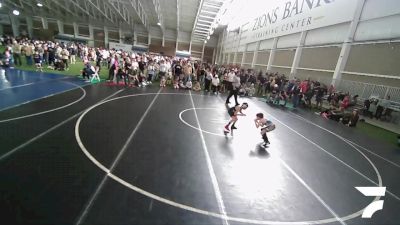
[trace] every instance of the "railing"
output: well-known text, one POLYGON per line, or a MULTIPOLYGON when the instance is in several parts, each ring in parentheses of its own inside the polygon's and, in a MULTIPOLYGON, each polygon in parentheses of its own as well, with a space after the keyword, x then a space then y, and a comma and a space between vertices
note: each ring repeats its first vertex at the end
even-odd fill
POLYGON ((394 87, 361 82, 345 80, 341 80, 336 88, 339 91, 345 92, 349 92, 352 95, 359 95, 360 100, 361 99, 367 99, 371 97, 382 99, 387 98, 385 97, 390 96, 390 101, 393 103, 391 104, 400 105, 400 88, 398 87, 394 87))

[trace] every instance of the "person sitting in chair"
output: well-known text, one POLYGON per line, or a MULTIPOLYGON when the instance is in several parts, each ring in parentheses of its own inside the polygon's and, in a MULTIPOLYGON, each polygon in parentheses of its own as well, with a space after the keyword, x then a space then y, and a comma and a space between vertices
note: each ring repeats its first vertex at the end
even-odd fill
POLYGON ((385 98, 387 99, 382 99, 378 102, 377 109, 375 115, 376 119, 380 119, 382 115, 390 105, 390 97, 389 95, 385 98))
POLYGON ((90 64, 87 60, 85 63, 85 66, 82 71, 82 75, 83 79, 88 80, 90 80, 91 76, 95 73, 95 68, 92 66, 90 64))

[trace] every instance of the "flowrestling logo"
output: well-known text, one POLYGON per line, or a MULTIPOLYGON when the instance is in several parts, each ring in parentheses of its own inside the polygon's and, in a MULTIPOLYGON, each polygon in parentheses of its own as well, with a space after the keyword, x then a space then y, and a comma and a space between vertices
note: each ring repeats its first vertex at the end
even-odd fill
MULTIPOLYGON (((361 192, 364 196, 373 197, 381 197, 385 196, 386 188, 387 187, 355 187, 357 190, 361 192)), ((362 218, 371 218, 375 212, 376 212, 383 209, 384 200, 377 200, 379 201, 375 201, 368 205, 364 210, 362 216, 362 218)))

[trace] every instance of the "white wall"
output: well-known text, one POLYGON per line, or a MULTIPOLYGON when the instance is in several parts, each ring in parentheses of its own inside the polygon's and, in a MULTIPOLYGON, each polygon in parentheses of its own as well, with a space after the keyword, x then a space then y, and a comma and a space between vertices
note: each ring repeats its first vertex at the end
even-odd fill
POLYGON ((366 20, 383 17, 400 13, 400 1, 398 0, 367 0, 364 6, 364 8, 361 16, 361 20, 366 20))
MULTIPOLYGON (((362 12, 360 21, 355 34, 355 41, 391 39, 400 38, 400 0, 366 0, 362 12)), ((305 45, 318 45, 342 43, 345 39, 351 22, 345 22, 325 27, 309 30, 306 37, 305 45)), ((300 33, 296 33, 290 35, 280 36, 278 42, 278 48, 296 47, 300 37, 300 33)), ((230 32, 223 42, 226 49, 231 52, 237 50, 237 44, 234 48, 235 41, 233 32, 230 32)), ((260 50, 267 49, 271 49, 273 40, 272 38, 265 40, 261 40, 260 46, 260 50)), ((329 12, 337 17, 341 16, 342 12, 329 12)), ((357 0, 350 0, 352 7, 357 0)))
POLYGON ((399 28, 400 20, 400 14, 392 16, 374 19, 360 22, 355 35, 355 40, 358 41, 376 40, 400 38, 400 26, 399 28))
POLYGON ((244 52, 246 49, 246 45, 241 45, 240 47, 239 45, 238 52, 244 52))
POLYGON ((273 45, 273 39, 267 39, 269 40, 264 40, 260 42, 260 45, 259 50, 265 50, 272 49, 273 45))
POLYGON ((279 37, 277 45, 277 48, 283 48, 296 47, 298 45, 300 37, 300 33, 296 33, 294 34, 287 35, 285 36, 279 37))
MULTIPOLYGON (((291 68, 294 74, 305 73, 309 71, 313 71, 314 75, 323 77, 327 74, 332 75, 335 68, 339 68, 336 74, 346 74, 346 72, 353 72, 355 77, 370 78, 371 82, 376 82, 378 76, 381 84, 388 79, 378 75, 383 74, 394 78, 400 82, 400 77, 398 73, 397 65, 394 61, 398 58, 397 46, 400 45, 400 0, 365 0, 365 4, 357 4, 364 0, 347 0, 352 9, 355 5, 363 7, 361 12, 360 21, 355 16, 356 10, 350 15, 356 19, 355 25, 356 25, 354 36, 350 26, 355 23, 350 19, 343 21, 341 17, 343 13, 344 8, 335 8, 335 11, 330 10, 326 15, 312 14, 313 23, 317 20, 326 21, 325 15, 337 23, 325 23, 325 26, 314 28, 310 27, 302 31, 306 31, 304 46, 300 46, 303 50, 294 55, 298 61, 303 63, 310 70, 302 70, 300 66, 286 62, 290 55, 281 55, 286 52, 279 50, 286 49, 296 49, 300 42, 300 32, 282 36, 282 33, 278 32, 265 33, 265 35, 256 36, 254 39, 261 38, 259 48, 257 49, 257 42, 250 38, 248 33, 241 34, 247 37, 242 40, 238 49, 238 34, 231 32, 221 41, 223 49, 222 54, 231 56, 230 63, 235 52, 241 52, 245 51, 251 53, 257 51, 273 50, 274 39, 270 37, 277 34, 277 44, 276 51, 268 51, 268 54, 276 54, 272 65, 280 65, 287 66, 285 74, 291 68), (346 56, 344 55, 349 54, 348 60, 343 61, 345 67, 337 67, 338 63, 341 56, 346 56), (354 41, 349 46, 344 42, 349 39, 354 41), (387 42, 389 40, 392 42, 379 45, 375 43, 387 42), (333 51, 331 46, 338 46, 333 51), (322 68, 321 65, 329 65, 322 68), (370 69, 367 65, 373 65, 370 69), (350 33, 351 37, 347 37, 350 33)), ((256 65, 259 67, 266 67, 268 61, 260 60, 257 55, 256 62, 263 62, 256 65)), ((265 26, 266 32, 274 26, 265 26)), ((272 70, 279 72, 279 67, 273 67, 272 70)), ((346 4, 343 0, 334 0, 346 4)), ((348 16, 349 8, 344 15, 348 16)), ((286 2, 294 2, 294 0, 286 0, 286 2)), ((265 54, 261 56, 266 58, 265 54)), ((254 29, 252 26, 250 30, 254 29)))
POLYGON ((305 45, 307 46, 314 45, 331 44, 336 43, 341 43, 344 41, 348 31, 350 23, 342 23, 344 24, 340 24, 321 28, 308 31, 307 34, 305 41, 305 45))
POLYGON ((246 51, 256 51, 257 49, 256 50, 257 44, 257 42, 253 42, 255 43, 251 43, 247 45, 246 51))

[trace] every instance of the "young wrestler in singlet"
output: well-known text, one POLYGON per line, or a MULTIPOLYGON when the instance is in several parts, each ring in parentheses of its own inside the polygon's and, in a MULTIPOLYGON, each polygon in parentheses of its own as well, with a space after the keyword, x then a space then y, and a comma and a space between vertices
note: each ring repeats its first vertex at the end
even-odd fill
POLYGON ((237 123, 238 117, 237 117, 238 115, 243 116, 247 116, 241 111, 248 108, 248 104, 247 103, 243 103, 241 106, 237 106, 229 108, 228 110, 228 114, 229 114, 231 118, 228 124, 224 127, 224 131, 226 132, 230 132, 230 129, 237 129, 235 126, 236 121, 237 123), (232 124, 232 125, 230 128, 229 126, 232 124))
POLYGON ((256 115, 256 119, 254 120, 256 127, 257 128, 261 128, 261 133, 263 141, 264 139, 264 144, 262 145, 264 148, 267 147, 268 144, 270 144, 269 140, 266 133, 275 129, 275 125, 272 122, 265 119, 263 113, 259 113, 257 114, 256 115))

